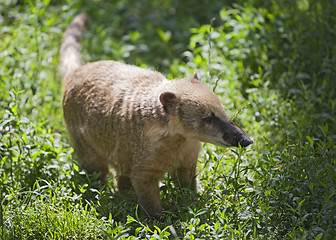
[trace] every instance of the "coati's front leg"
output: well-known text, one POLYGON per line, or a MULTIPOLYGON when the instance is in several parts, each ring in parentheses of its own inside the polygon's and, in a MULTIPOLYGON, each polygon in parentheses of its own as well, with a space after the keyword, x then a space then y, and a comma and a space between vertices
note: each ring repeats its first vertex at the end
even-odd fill
POLYGON ((154 174, 149 171, 138 171, 132 174, 134 175, 131 178, 133 187, 137 195, 140 204, 145 210, 149 215, 156 218, 160 216, 162 212, 162 208, 160 203, 159 190, 158 182, 159 178, 156 174, 154 174))
POLYGON ((181 167, 177 169, 178 178, 183 187, 188 187, 193 190, 196 191, 197 191, 196 171, 196 164, 195 164, 188 168, 181 167))
POLYGON ((195 191, 197 191, 196 171, 196 164, 191 165, 193 166, 185 167, 180 167, 176 169, 174 167, 170 168, 170 170, 169 172, 172 177, 177 184, 183 186, 181 187, 186 187, 191 189, 195 191))
POLYGON ((197 192, 196 166, 199 153, 201 146, 201 142, 194 140, 190 140, 184 144, 182 148, 181 146, 182 151, 179 160, 179 166, 175 169, 173 165, 169 170, 169 172, 173 178, 175 182, 176 182, 183 187, 187 187, 197 192))

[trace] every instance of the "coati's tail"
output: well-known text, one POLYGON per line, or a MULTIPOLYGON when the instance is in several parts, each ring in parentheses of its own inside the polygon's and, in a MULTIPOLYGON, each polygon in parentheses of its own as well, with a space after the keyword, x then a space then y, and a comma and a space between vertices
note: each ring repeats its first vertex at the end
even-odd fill
POLYGON ((61 75, 64 79, 73 71, 77 69, 81 66, 80 43, 81 36, 88 22, 88 18, 86 14, 81 14, 76 16, 66 30, 63 37, 60 52, 60 59, 59 70, 61 75))

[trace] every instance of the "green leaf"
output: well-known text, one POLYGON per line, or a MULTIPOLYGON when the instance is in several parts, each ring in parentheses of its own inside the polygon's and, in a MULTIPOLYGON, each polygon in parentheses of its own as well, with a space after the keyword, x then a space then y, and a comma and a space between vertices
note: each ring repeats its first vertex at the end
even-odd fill
POLYGON ((30 120, 26 117, 22 117, 19 122, 21 123, 28 124, 30 123, 30 120))
POLYGON ((306 138, 310 143, 312 147, 314 145, 314 141, 313 140, 310 136, 306 136, 306 138))
POLYGON ((157 32, 163 42, 167 43, 171 39, 172 35, 171 31, 168 31, 164 32, 163 30, 159 29, 157 29, 157 32))

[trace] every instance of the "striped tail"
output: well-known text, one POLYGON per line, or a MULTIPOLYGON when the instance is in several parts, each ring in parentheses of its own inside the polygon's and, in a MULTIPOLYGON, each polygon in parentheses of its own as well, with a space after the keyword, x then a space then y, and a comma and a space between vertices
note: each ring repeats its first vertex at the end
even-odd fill
POLYGON ((60 52, 60 60, 59 69, 61 76, 65 79, 72 72, 77 69, 82 65, 81 61, 80 48, 80 40, 83 32, 88 22, 88 18, 86 14, 81 14, 76 16, 66 30, 63 37, 60 52))

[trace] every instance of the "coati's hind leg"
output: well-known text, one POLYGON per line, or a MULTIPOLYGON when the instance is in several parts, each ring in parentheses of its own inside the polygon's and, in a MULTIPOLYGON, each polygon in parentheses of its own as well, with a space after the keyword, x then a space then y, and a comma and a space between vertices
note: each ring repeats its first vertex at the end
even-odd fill
POLYGON ((89 161, 88 160, 84 161, 80 161, 80 168, 86 171, 89 175, 93 175, 95 173, 100 173, 99 178, 100 181, 104 183, 106 183, 106 178, 109 171, 108 165, 105 160, 97 156, 95 157, 91 157, 89 161))
POLYGON ((123 194, 127 193, 128 190, 132 188, 132 186, 131 179, 127 176, 121 175, 117 177, 118 190, 120 194, 123 194))
POLYGON ((78 161, 80 169, 85 170, 89 175, 93 175, 95 173, 100 173, 99 180, 104 183, 106 183, 106 177, 109 172, 109 170, 108 161, 103 157, 92 147, 87 144, 86 145, 84 141, 80 141, 76 140, 72 142, 74 142, 75 152, 78 156, 78 161))
POLYGON ((140 204, 150 216, 157 218, 161 215, 162 211, 161 202, 160 204, 159 188, 158 184, 159 178, 156 174, 151 171, 143 171, 133 171, 132 174, 131 181, 138 198, 140 204))

